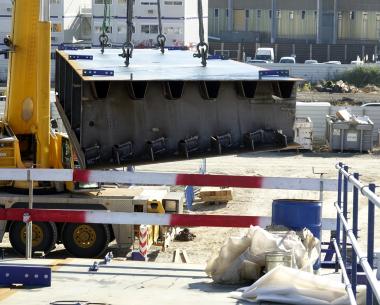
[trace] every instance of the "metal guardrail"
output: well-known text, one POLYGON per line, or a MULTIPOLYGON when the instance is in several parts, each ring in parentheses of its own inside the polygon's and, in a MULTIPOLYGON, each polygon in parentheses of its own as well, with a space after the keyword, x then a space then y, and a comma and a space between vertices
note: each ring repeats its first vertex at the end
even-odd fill
POLYGON ((375 206, 380 207, 380 197, 375 194, 376 184, 365 185, 359 181, 359 173, 349 173, 349 167, 341 162, 335 166, 338 170, 338 198, 335 204, 337 212, 337 228, 336 241, 333 240, 336 252, 337 267, 339 262, 342 269, 343 277, 351 303, 351 288, 354 296, 356 295, 358 278, 357 261, 361 265, 366 277, 366 284, 367 288, 366 295, 366 305, 373 305, 373 296, 380 302, 380 285, 373 271, 374 249, 374 236, 375 230, 374 226, 375 216, 375 206), (358 236, 359 196, 359 192, 364 196, 368 198, 368 223, 367 246, 367 253, 365 254, 360 248, 357 240, 358 236), (347 278, 344 276, 347 272, 349 266, 347 258, 347 236, 350 240, 353 248, 351 262, 351 285, 346 282, 347 278), (352 228, 347 221, 348 210, 348 200, 349 184, 353 185, 352 202, 352 228), (341 251, 339 250, 340 238, 341 226, 343 230, 341 251))

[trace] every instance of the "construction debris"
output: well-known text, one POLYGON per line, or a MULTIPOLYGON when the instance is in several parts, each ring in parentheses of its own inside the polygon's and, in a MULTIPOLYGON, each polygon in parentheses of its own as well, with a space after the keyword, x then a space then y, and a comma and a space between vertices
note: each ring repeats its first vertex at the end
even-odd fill
POLYGON ((368 85, 361 89, 362 92, 367 93, 375 93, 380 92, 380 88, 374 85, 368 85))
POLYGON ((266 257, 274 254, 283 256, 282 260, 278 260, 278 265, 287 265, 293 268, 300 269, 311 272, 314 263, 318 260, 320 251, 320 243, 307 228, 304 234, 304 241, 299 237, 296 232, 292 231, 285 232, 275 232, 271 233, 257 226, 250 228, 244 237, 232 237, 228 239, 221 249, 218 255, 207 262, 206 272, 216 283, 233 284, 256 281, 264 274, 267 261, 271 261, 272 265, 268 270, 274 267, 272 259, 266 257))
POLYGON ((321 81, 321 83, 314 88, 319 92, 338 93, 357 93, 361 91, 355 86, 354 85, 350 85, 341 80, 334 82, 336 81, 332 81, 328 80, 330 81, 321 81))
POLYGON ((326 125, 327 129, 326 136, 326 144, 329 146, 330 150, 351 151, 358 151, 360 152, 373 150, 373 132, 374 124, 368 116, 356 116, 352 114, 347 110, 339 110, 335 116, 326 116, 326 125))
POLYGON ((190 232, 191 231, 187 228, 186 228, 182 230, 175 236, 175 240, 180 241, 192 241, 197 236, 190 232))
POLYGON ((202 202, 215 202, 213 203, 219 202, 226 203, 232 200, 233 199, 232 194, 232 189, 230 188, 209 187, 208 187, 203 187, 200 189, 199 196, 202 202))

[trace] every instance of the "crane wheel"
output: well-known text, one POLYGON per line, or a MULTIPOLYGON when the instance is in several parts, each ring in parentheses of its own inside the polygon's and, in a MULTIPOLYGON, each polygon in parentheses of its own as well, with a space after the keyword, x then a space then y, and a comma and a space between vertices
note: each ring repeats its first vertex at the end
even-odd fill
POLYGON ((68 252, 76 257, 87 258, 91 258, 98 257, 104 254, 110 242, 111 238, 110 230, 108 226, 104 224, 85 224, 65 223, 62 229, 62 241, 65 247, 68 252))
MULTIPOLYGON (((32 252, 37 251, 42 251, 46 254, 55 248, 57 240, 57 228, 54 222, 33 222, 32 227, 32 252)), ((21 222, 12 222, 9 228, 9 236, 10 242, 14 250, 21 255, 25 255, 26 241, 26 228, 25 223, 21 222)))

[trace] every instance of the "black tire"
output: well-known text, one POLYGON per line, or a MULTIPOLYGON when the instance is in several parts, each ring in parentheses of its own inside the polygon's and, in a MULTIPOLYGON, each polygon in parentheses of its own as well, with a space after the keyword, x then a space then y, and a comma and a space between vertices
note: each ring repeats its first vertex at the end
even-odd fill
POLYGON ((65 223, 62 230, 62 241, 67 251, 71 254, 76 257, 85 258, 93 258, 98 257, 105 253, 110 242, 110 231, 108 226, 103 224, 85 224, 65 223))
MULTIPOLYGON (((57 229, 55 223, 51 222, 33 222, 33 241, 32 252, 38 251, 42 251, 46 254, 50 252, 53 248, 54 250, 57 240, 57 229)), ((25 231, 26 233, 25 223, 21 222, 12 222, 9 228, 9 236, 10 242, 13 248, 17 253, 21 255, 25 255, 26 242, 25 239, 25 231)))

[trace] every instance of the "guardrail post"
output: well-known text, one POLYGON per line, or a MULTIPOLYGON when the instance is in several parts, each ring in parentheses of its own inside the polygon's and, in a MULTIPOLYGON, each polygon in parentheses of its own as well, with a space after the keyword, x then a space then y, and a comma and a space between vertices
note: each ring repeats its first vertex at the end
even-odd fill
MULTIPOLYGON (((347 221, 348 207, 348 179, 345 175, 343 181, 343 215, 346 221, 347 221)), ((343 234, 342 257, 345 268, 347 265, 347 234, 346 230, 343 230, 343 234)), ((348 171, 349 167, 345 165, 344 167, 344 171, 348 173, 348 171)))
MULTIPOLYGON (((369 199, 368 204, 368 220, 367 249, 367 254, 368 262, 371 268, 373 268, 374 250, 374 232, 375 210, 375 205, 369 199)), ((373 305, 373 295, 371 285, 370 285, 367 280, 366 301, 366 305, 373 305)), ((376 188, 375 184, 369 184, 369 188, 374 194, 376 188)))
MULTIPOLYGON (((337 203, 339 207, 340 208, 341 208, 342 192, 342 175, 341 170, 343 166, 343 163, 340 162, 339 164, 338 177, 338 194, 337 203)), ((341 224, 340 220, 339 213, 337 213, 336 233, 336 237, 335 237, 337 245, 340 247, 340 238, 341 224)), ((336 257, 335 273, 336 272, 338 272, 339 266, 338 257, 336 257)))
MULTIPOLYGON (((24 220, 26 227, 26 249, 25 256, 26 254, 26 259, 30 259, 32 256, 32 222, 29 215, 24 214, 24 220)), ((32 209, 33 205, 33 181, 31 178, 31 173, 29 169, 27 172, 27 178, 29 186, 29 190, 28 207, 30 209, 32 209)))
MULTIPOLYGON (((354 184, 353 187, 353 233, 356 239, 357 237, 358 239, 358 214, 359 194, 358 189, 354 184)), ((356 251, 352 251, 352 268, 351 279, 352 289, 355 296, 357 291, 357 289, 356 291, 357 281, 357 256, 356 251)), ((358 173, 354 173, 353 175, 355 179, 359 180, 359 175, 358 173)))

